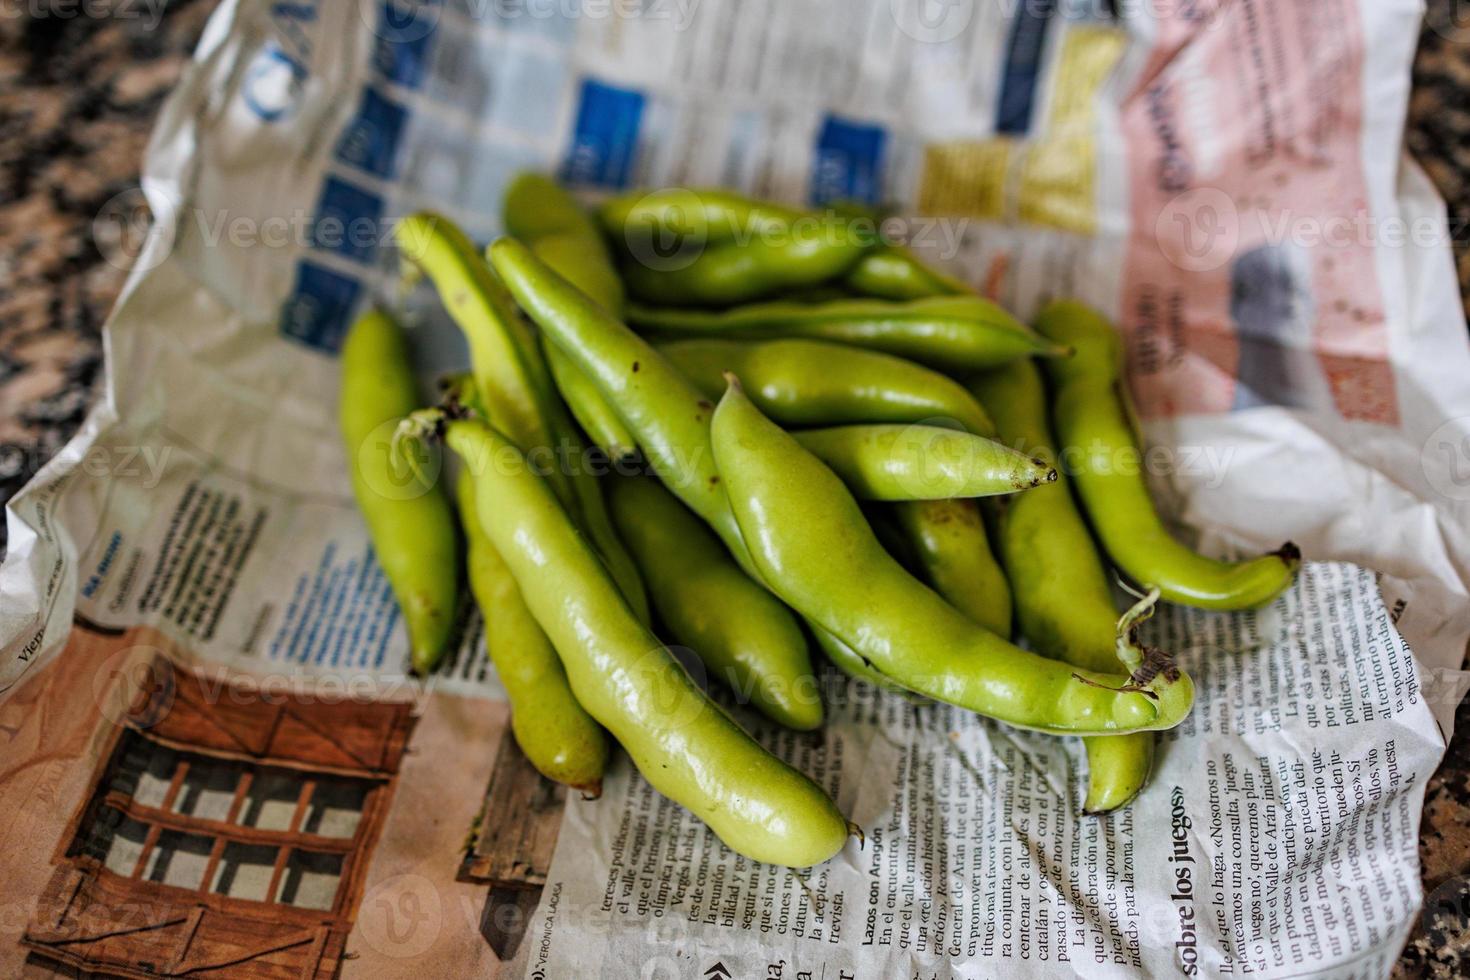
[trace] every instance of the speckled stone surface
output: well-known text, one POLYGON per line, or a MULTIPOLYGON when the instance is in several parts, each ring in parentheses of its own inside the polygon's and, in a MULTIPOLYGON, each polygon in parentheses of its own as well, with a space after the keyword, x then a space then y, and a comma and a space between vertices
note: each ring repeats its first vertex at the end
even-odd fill
MULTIPOLYGON (((138 169, 156 111, 184 65, 213 6, 212 0, 169 0, 157 26, 147 16, 105 18, 16 16, 24 8, 8 3, 0 20, 0 502, 9 498, 75 432, 91 402, 101 367, 101 325, 126 275, 125 263, 106 259, 93 238, 93 219, 114 197, 136 193, 138 169)), ((1470 710, 1462 704, 1457 732, 1441 768, 1428 785, 1420 849, 1426 893, 1426 913, 1396 968, 1395 977, 1470 977, 1470 710)), ((1431 0, 1416 67, 1408 142, 1448 201, 1462 285, 1470 310, 1470 21, 1461 0, 1431 0)))

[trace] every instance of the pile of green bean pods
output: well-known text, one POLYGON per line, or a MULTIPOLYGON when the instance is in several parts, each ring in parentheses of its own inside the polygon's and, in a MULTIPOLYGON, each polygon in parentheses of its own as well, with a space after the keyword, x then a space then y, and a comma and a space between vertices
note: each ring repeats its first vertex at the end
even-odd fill
POLYGON ((796 731, 820 730, 824 717, 822 676, 958 706, 1013 726, 1082 739, 1089 771, 1079 810, 1100 815, 1131 803, 1147 786, 1158 733, 1180 725, 1192 707, 1194 684, 1167 653, 1144 644, 1138 627, 1161 601, 1232 611, 1268 604, 1291 584, 1301 557, 1293 546, 1237 564, 1195 554, 1169 535, 1150 498, 1140 452, 1122 382, 1120 338, 1095 310, 1056 302, 1030 326, 902 247, 863 232, 858 208, 810 212, 717 190, 670 189, 608 198, 592 212, 550 178, 524 174, 508 186, 501 237, 482 251, 448 218, 423 211, 400 220, 396 236, 406 285, 426 279, 466 338, 467 371, 446 381, 437 407, 418 394, 405 333, 384 311, 366 313, 343 344, 340 418, 353 488, 382 568, 402 609, 415 673, 430 674, 453 642, 462 576, 485 621, 486 648, 508 693, 515 741, 542 775, 595 798, 615 741, 653 786, 703 819, 728 847, 752 859, 801 868, 825 862, 859 834, 822 788, 766 751, 725 706, 732 701, 796 731), (814 648, 837 672, 814 670, 814 648))

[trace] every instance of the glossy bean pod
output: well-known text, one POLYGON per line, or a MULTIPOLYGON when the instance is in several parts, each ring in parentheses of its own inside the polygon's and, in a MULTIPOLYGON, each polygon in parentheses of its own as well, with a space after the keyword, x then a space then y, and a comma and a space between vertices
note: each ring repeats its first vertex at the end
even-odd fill
POLYGON ((692 256, 677 256, 673 261, 653 254, 629 253, 620 267, 629 292, 643 301, 672 306, 725 306, 763 299, 787 291, 823 284, 844 274, 862 257, 868 245, 844 223, 812 218, 809 226, 800 220, 783 233, 744 241, 709 244, 693 250, 692 256))
MULTIPOLYGON (((649 191, 637 191, 609 198, 599 210, 598 217, 608 237, 632 248, 654 240, 681 240, 704 244, 722 243, 764 234, 782 233, 803 217, 803 212, 783 205, 753 200, 726 189, 673 187, 649 191)), ((511 233, 523 237, 515 228, 507 228, 511 233)))
POLYGON ((998 637, 1009 638, 1012 632, 1012 601, 1010 585, 990 546, 986 527, 978 503, 971 499, 939 499, 896 503, 892 508, 907 538, 921 578, 956 609, 998 637))
POLYGON ((520 317, 512 298, 462 230, 442 216, 420 211, 401 220, 395 234, 403 259, 430 277, 444 305, 467 339, 478 397, 491 422, 534 459, 562 503, 586 531, 636 610, 647 617, 647 599, 636 567, 611 525, 595 474, 584 464, 582 443, 556 391, 532 329, 520 317))
POLYGON ((469 585, 483 616, 486 649, 511 703, 511 726, 518 745, 532 765, 547 778, 574 788, 590 799, 599 796, 609 751, 605 733, 575 699, 558 655, 528 608, 508 567, 481 526, 473 478, 467 469, 461 471, 456 487, 460 518, 465 535, 469 585))
POLYGON ((923 263, 907 249, 895 245, 871 250, 851 269, 843 281, 846 287, 859 295, 895 301, 908 301, 935 296, 965 294, 969 291, 965 284, 923 263))
POLYGON ((670 335, 754 340, 793 337, 840 342, 892 354, 945 371, 967 373, 1004 364, 1023 357, 1064 355, 1066 350, 1035 333, 996 304, 973 294, 922 298, 903 302, 864 298, 815 303, 780 301, 746 305, 723 311, 709 311, 629 305, 628 319, 642 331, 670 335))
POLYGON ((711 432, 716 462, 743 535, 762 579, 787 603, 849 645, 880 673, 907 689, 1017 726, 1059 734, 1110 734, 1171 728, 1183 720, 1194 698, 1192 681, 1167 658, 1152 656, 1129 665, 1132 675, 1086 672, 1021 649, 976 624, 906 572, 879 544, 854 499, 834 473, 761 413, 733 382, 715 412, 711 432))
MULTIPOLYGON (((528 243, 538 256, 566 279, 618 317, 625 303, 623 284, 595 220, 583 210, 573 196, 543 174, 525 173, 512 180, 503 203, 503 219, 508 230, 528 243)), ((597 390, 554 345, 544 345, 543 351, 557 388, 574 417, 591 440, 615 460, 635 454, 631 435, 597 390)))
POLYGON ((850 827, 829 797, 809 779, 766 751, 705 695, 633 611, 546 484, 534 474, 511 442, 479 421, 448 421, 444 439, 466 461, 481 460, 475 482, 481 524, 512 572, 533 615, 560 654, 575 696, 627 751, 640 772, 658 790, 705 821, 727 846, 753 860, 797 868, 821 864, 843 849, 850 827))
MULTIPOLYGON (((714 405, 668 359, 610 314, 568 284, 521 243, 509 238, 494 242, 489 255, 516 300, 549 339, 563 349, 594 382, 630 428, 657 475, 680 500, 714 530, 741 568, 754 576, 754 568, 714 463, 710 440, 710 418, 714 405)), ((812 676, 809 652, 791 656, 788 675, 780 683, 795 690, 812 676)))
MULTIPOLYGON (((1110 671, 1120 666, 1115 647, 1118 619, 1108 575, 1083 518, 1074 504, 1066 477, 1026 495, 992 501, 995 548, 1010 581, 1018 626, 1036 652, 1091 670, 1110 671)), ((1055 461, 1045 392, 1039 370, 1031 363, 1019 362, 977 377, 971 386, 996 421, 998 439, 1040 459, 1055 461)), ((1089 768, 1085 811, 1096 813, 1112 811, 1128 803, 1147 781, 1152 765, 1155 736, 1143 734, 1085 739, 1089 768)))
POLYGON ((407 346, 400 327, 384 313, 372 309, 359 318, 349 330, 340 352, 341 379, 339 421, 355 499, 368 528, 377 560, 398 601, 410 641, 412 668, 420 674, 432 671, 442 657, 450 639, 457 611, 459 546, 451 505, 441 488, 420 474, 390 448, 396 423, 421 405, 407 346))
POLYGON ((944 427, 913 424, 867 424, 803 430, 791 433, 801 444, 835 471, 859 500, 908 501, 980 497, 1021 492, 1056 479, 1055 469, 1043 461, 1020 453, 992 439, 944 427))
POLYGON ((1206 558, 1180 544, 1166 529, 1149 494, 1136 431, 1125 400, 1121 341, 1110 323, 1097 312, 1076 302, 1058 302, 1045 309, 1037 321, 1038 330, 1055 342, 1076 348, 1075 357, 1048 363, 1047 370, 1053 385, 1052 412, 1058 441, 1081 503, 1108 556, 1126 575, 1147 588, 1158 587, 1164 598, 1181 604, 1216 610, 1250 609, 1268 604, 1292 584, 1300 562, 1300 551, 1289 542, 1276 551, 1241 563, 1206 558))
POLYGON ((819 695, 811 677, 801 672, 809 662, 807 643, 791 614, 772 594, 743 573, 711 531, 655 480, 642 477, 613 480, 609 499, 616 524, 643 571, 659 618, 676 642, 693 650, 713 675, 772 720, 800 731, 820 726, 822 713, 819 695))
POLYGON ((933 370, 891 355, 835 343, 803 339, 788 339, 751 342, 716 339, 690 339, 655 343, 655 347, 712 401, 724 390, 724 371, 735 372, 760 408, 787 426, 822 426, 857 423, 915 423, 955 425, 968 432, 986 435, 992 431, 989 420, 973 395, 953 379, 933 370))

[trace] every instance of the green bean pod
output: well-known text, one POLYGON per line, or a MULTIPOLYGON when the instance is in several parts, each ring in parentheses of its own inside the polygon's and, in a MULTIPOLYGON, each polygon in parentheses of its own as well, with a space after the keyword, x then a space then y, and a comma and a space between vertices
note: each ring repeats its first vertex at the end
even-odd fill
POLYGON ((1170 661, 1154 653, 1128 666, 1133 676, 1082 671, 1016 647, 972 621, 903 570, 878 542, 855 501, 836 475, 766 417, 745 397, 733 379, 712 420, 712 441, 719 473, 761 578, 790 605, 849 645, 879 672, 909 690, 1022 727, 1059 734, 1110 734, 1171 728, 1183 720, 1193 700, 1193 682, 1170 661))
POLYGON ((850 828, 830 798, 809 779, 766 751, 698 688, 686 672, 638 618, 545 483, 537 478, 511 442, 479 421, 449 421, 444 434, 449 446, 468 461, 477 460, 475 485, 482 527, 509 567, 533 615, 560 654, 575 696, 627 751, 642 775, 659 791, 703 819, 727 846, 752 860, 803 868, 827 861, 844 847, 850 828))
POLYGON ((923 700, 920 696, 900 686, 877 670, 847 644, 820 627, 813 627, 812 632, 815 641, 832 663, 843 673, 852 679, 881 688, 916 702, 923 700))
MULTIPOLYGON (((1057 483, 1024 495, 994 501, 994 541, 1012 588, 1016 616, 1022 633, 1038 653, 1091 670, 1116 670, 1119 663, 1115 647, 1118 620, 1108 576, 1089 531, 1062 476, 1057 483)), ((1001 441, 1050 462, 1056 459, 1047 414, 1046 395, 1038 369, 1031 363, 1019 362, 977 377, 971 387, 991 412, 1001 441)), ((1089 765, 1086 812, 1099 813, 1115 810, 1130 801, 1147 781, 1153 762, 1154 735, 1145 734, 1085 739, 1089 765)))
POLYGON ((778 235, 706 245, 695 250, 697 254, 664 259, 655 255, 632 253, 622 264, 623 277, 629 292, 646 302, 664 305, 724 306, 760 300, 782 292, 820 284, 843 275, 861 258, 867 246, 845 224, 825 222, 812 218, 810 228, 799 222, 778 235))
POLYGON ((395 234, 404 259, 429 276, 448 311, 467 339, 478 396, 492 423, 527 453, 537 454, 539 468, 562 503, 584 528, 636 610, 647 617, 647 599, 636 567, 611 525, 595 475, 582 465, 582 444, 555 390, 531 328, 521 318, 511 297, 462 230, 445 217, 422 212, 401 219, 395 234), (576 461, 569 467, 559 464, 564 454, 576 461))
MULTIPOLYGON (((665 188, 659 190, 633 192, 608 199, 599 210, 598 216, 606 232, 614 241, 641 243, 657 239, 668 240, 680 239, 700 243, 721 243, 762 234, 783 233, 804 216, 803 212, 778 204, 755 201, 725 189, 695 188, 665 188)), ((509 230, 518 237, 525 237, 513 227, 509 230)))
POLYGON ((834 343, 803 339, 791 339, 750 342, 715 339, 696 339, 655 343, 655 347, 713 401, 724 391, 724 371, 735 372, 756 404, 786 426, 820 426, 857 423, 954 423, 969 432, 988 436, 993 426, 970 391, 945 375, 895 356, 834 343))
POLYGON ((1242 563, 1209 559, 1181 545, 1168 533, 1153 504, 1141 466, 1142 454, 1123 390, 1121 341, 1109 322, 1094 310, 1076 302, 1058 302, 1045 309, 1038 320, 1038 329, 1055 342, 1076 347, 1075 357, 1047 365, 1054 388, 1052 408, 1059 444, 1083 506, 1107 554, 1124 573, 1147 588, 1158 587, 1166 600, 1216 611, 1248 609, 1268 604, 1292 584, 1300 562, 1300 551, 1290 541, 1275 552, 1242 563))
POLYGON ((708 529, 653 479, 625 478, 612 481, 610 501, 616 524, 647 578, 657 613, 674 640, 694 651, 711 673, 772 720, 799 731, 818 728, 823 717, 819 695, 808 674, 796 678, 791 664, 807 662, 807 643, 790 612, 769 592, 743 573, 708 529))
POLYGON ((667 335, 714 337, 751 340, 794 337, 841 342, 906 358, 944 371, 964 373, 987 369, 1024 357, 1065 355, 1066 350, 1044 339, 994 303, 973 294, 922 298, 904 302, 862 298, 818 303, 768 302, 715 312, 630 305, 627 318, 641 330, 667 335))
POLYGON ((908 301, 943 295, 960 295, 971 292, 964 283, 926 265, 908 250, 897 245, 870 250, 850 271, 843 281, 846 287, 859 295, 894 301, 908 301))
POLYGON ((421 405, 405 339, 396 322, 375 309, 362 315, 349 330, 340 351, 341 375, 339 421, 350 470, 352 487, 380 565, 399 603, 411 645, 411 663, 415 673, 426 674, 438 664, 450 640, 457 613, 459 545, 451 506, 441 488, 408 465, 390 447, 395 424, 421 405))
MULTIPOLYGON (((523 173, 513 180, 507 190, 502 213, 508 230, 528 243, 539 257, 579 289, 620 317, 625 301, 623 285, 595 221, 569 193, 543 174, 523 173)), ((615 460, 633 455, 636 451, 630 434, 593 385, 552 345, 544 345, 544 354, 557 388, 570 410, 589 438, 615 460)))
POLYGON ((579 790, 587 798, 599 797, 608 755, 606 735, 575 699, 558 655, 528 608, 509 569, 479 523, 477 497, 472 476, 466 468, 461 471, 457 486, 460 520, 465 533, 469 584, 483 616, 487 652, 505 689, 512 709, 511 726, 518 745, 535 768, 547 778, 579 790))
POLYGON ((989 438, 942 427, 912 424, 868 424, 804 430, 791 433, 806 448, 836 472, 859 500, 906 501, 980 497, 1021 492, 1056 479, 1056 471, 1043 461, 1025 455, 989 438))
POLYGON ((969 499, 940 499, 897 503, 893 510, 910 543, 910 549, 916 558, 921 578, 955 608, 995 635, 1006 639, 1012 634, 1012 605, 1010 584, 991 550, 983 517, 976 501, 969 499))
MULTIPOLYGON (((666 487, 712 528, 744 571, 754 574, 749 552, 736 524, 730 503, 715 467, 710 442, 710 418, 714 405, 671 362, 605 310, 574 289, 517 240, 501 239, 490 247, 491 260, 520 305, 550 339, 571 357, 617 410, 666 487)), ((790 656, 778 684, 797 691, 812 675, 809 653, 803 648, 790 656)))

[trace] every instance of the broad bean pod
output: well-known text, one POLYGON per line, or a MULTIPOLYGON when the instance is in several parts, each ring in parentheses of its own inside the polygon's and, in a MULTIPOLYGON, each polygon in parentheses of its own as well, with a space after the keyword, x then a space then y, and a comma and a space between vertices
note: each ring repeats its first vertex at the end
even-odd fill
POLYGON ((769 592, 742 572, 710 530, 655 480, 635 477, 614 480, 610 489, 611 507, 617 526, 648 580, 654 607, 674 641, 695 651, 710 673, 774 721, 794 729, 809 730, 819 726, 823 717, 818 693, 810 675, 795 677, 790 652, 806 650, 806 642, 790 612, 769 592))
POLYGON ((1056 479, 1056 472, 1050 465, 985 437, 938 426, 911 424, 868 424, 803 430, 791 433, 806 448, 835 471, 859 500, 904 501, 968 498, 1017 493, 1056 479))
POLYGON ((1012 601, 1010 585, 992 551, 979 505, 973 499, 936 499, 893 504, 893 510, 907 538, 921 578, 956 609, 998 637, 1009 638, 1012 631, 1012 601))
POLYGON ((1057 302, 1041 312, 1037 328, 1055 342, 1075 347, 1075 357, 1050 363, 1047 369, 1054 386, 1052 413, 1061 449, 1083 506, 1108 556, 1129 577, 1146 588, 1158 587, 1165 600, 1218 611, 1257 608, 1272 601, 1292 584, 1300 562, 1300 552, 1290 541, 1276 551, 1245 562, 1227 562, 1203 557, 1175 540, 1159 518, 1142 471, 1138 437, 1125 399, 1121 342, 1111 324, 1097 312, 1076 302, 1057 302))
MULTIPOLYGON (((513 180, 506 192, 503 209, 504 223, 510 232, 526 241, 543 261, 616 316, 621 316, 625 300, 623 285, 595 221, 568 192, 544 175, 525 173, 513 180)), ((631 435, 596 389, 553 344, 543 344, 543 352, 556 385, 571 412, 591 440, 616 460, 636 453, 631 435)))
POLYGON ((486 647, 510 701, 512 731, 525 756, 543 776, 579 790, 587 799, 599 796, 608 754, 606 735, 575 698, 556 650, 532 615, 507 565, 481 525, 473 476, 464 468, 458 477, 457 492, 461 524, 465 533, 469 584, 483 617, 486 647))
MULTIPOLYGON (((669 652, 640 621, 548 487, 531 470, 512 442, 478 420, 457 420, 445 425, 446 443, 472 465, 482 527, 511 570, 533 615, 560 654, 576 699, 627 750, 637 768, 655 788, 705 821, 727 846, 753 860, 796 868, 824 863, 844 847, 850 827, 829 797, 812 781, 766 751, 700 690, 669 652)), ((422 420, 420 425, 442 425, 442 418, 422 420)))
POLYGON ((667 336, 690 336, 753 340, 792 337, 841 342, 891 354, 949 372, 966 373, 998 366, 1023 357, 1066 355, 1066 349, 1041 337, 996 304, 973 294, 922 298, 903 302, 863 298, 814 303, 782 301, 746 305, 723 311, 668 308, 631 304, 627 316, 638 329, 667 336))
POLYGON ((663 258, 656 255, 635 253, 624 256, 622 274, 629 292, 644 301, 672 306, 725 306, 768 298, 774 294, 824 283, 845 274, 861 257, 868 246, 845 222, 803 218, 781 233, 744 242, 734 241, 695 248, 695 254, 663 258))
MULTIPOLYGON (((1105 672, 1118 669, 1118 618, 1107 573, 1087 526, 1073 501, 1064 475, 1056 483, 1024 495, 992 501, 994 542, 1011 585, 1019 628, 1036 652, 1086 669, 1105 672)), ((1035 364, 1019 362, 976 377, 971 387, 990 411, 1002 441, 1050 462, 1055 460, 1044 386, 1035 364)), ((1152 766, 1155 738, 1151 733, 1085 739, 1089 770, 1085 811, 1095 813, 1108 812, 1127 804, 1145 784, 1152 766)))
POLYGON ((595 475, 581 464, 583 446, 554 387, 532 329, 519 317, 514 301, 462 230, 442 216, 422 211, 400 220, 396 235, 403 259, 429 276, 446 308, 468 340, 477 393, 490 421, 526 452, 547 460, 540 468, 563 504, 586 531, 636 610, 648 617, 647 600, 638 570, 612 527, 595 475), (558 464, 563 457, 574 461, 570 468, 558 464))
POLYGON ((821 426, 869 422, 955 424, 966 431, 988 436, 993 426, 973 395, 957 382, 936 371, 895 356, 835 343, 803 339, 788 339, 750 342, 716 339, 690 339, 655 343, 655 347, 709 399, 717 399, 724 388, 723 373, 734 372, 760 407, 783 424, 794 426, 821 426))
MULTIPOLYGON (((517 301, 551 341, 572 357, 619 413, 662 481, 680 500, 711 527, 743 569, 752 573, 750 558, 714 464, 710 444, 710 416, 715 405, 650 344, 566 282, 521 243, 508 237, 492 244, 489 256, 517 301)), ((793 691, 808 683, 812 673, 809 653, 804 644, 787 649, 772 662, 784 664, 781 677, 770 681, 793 691)))
POLYGON ((399 326, 385 314, 373 309, 358 319, 349 331, 340 350, 341 379, 339 420, 355 498, 368 528, 378 562, 398 601, 410 641, 412 668, 419 674, 431 672, 446 651, 457 613, 459 545, 450 503, 441 488, 393 452, 391 439, 397 422, 421 406, 407 346, 399 326))
POLYGON ((897 245, 873 249, 864 255, 843 280, 845 286, 853 292, 863 296, 894 301, 908 301, 943 295, 961 295, 969 292, 965 284, 926 265, 908 250, 897 245))
MULTIPOLYGON (((678 187, 628 193, 611 198, 600 208, 598 216, 608 236, 629 245, 638 245, 655 240, 679 240, 701 244, 715 244, 748 239, 757 235, 783 233, 804 216, 802 211, 774 203, 755 201, 725 189, 678 187)), ((516 228, 507 226, 511 234, 524 237, 516 228)))
POLYGON ((973 622, 903 570, 880 545, 853 498, 836 475, 754 407, 733 378, 712 419, 712 441, 719 473, 756 567, 765 582, 791 606, 850 646, 878 671, 909 690, 1022 727, 1059 734, 1115 734, 1171 728, 1183 720, 1193 700, 1193 682, 1168 659, 1153 655, 1128 666, 1132 676, 1082 671, 1016 647, 973 622))

